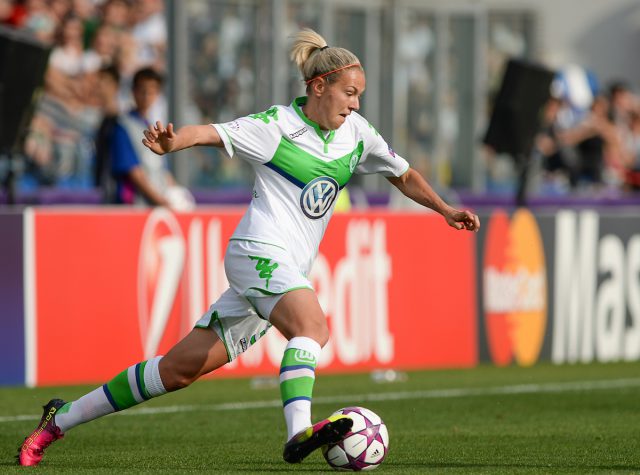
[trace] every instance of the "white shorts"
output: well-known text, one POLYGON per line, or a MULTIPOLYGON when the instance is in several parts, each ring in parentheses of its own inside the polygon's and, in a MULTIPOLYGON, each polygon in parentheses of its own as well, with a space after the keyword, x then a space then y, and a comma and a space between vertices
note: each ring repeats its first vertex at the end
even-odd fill
POLYGON ((199 328, 212 328, 225 344, 230 362, 246 350, 265 334, 271 325, 268 320, 274 307, 282 296, 290 291, 305 288, 314 290, 311 283, 298 268, 285 250, 277 246, 243 240, 231 240, 227 248, 224 261, 226 273, 230 286, 197 322, 195 326, 199 328))

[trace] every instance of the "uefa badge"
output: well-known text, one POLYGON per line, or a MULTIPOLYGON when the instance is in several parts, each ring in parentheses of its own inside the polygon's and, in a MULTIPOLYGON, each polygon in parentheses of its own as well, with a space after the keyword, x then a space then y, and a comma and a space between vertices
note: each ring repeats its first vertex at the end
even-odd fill
POLYGON ((318 219, 324 216, 334 203, 339 191, 339 186, 336 180, 330 177, 322 176, 314 179, 307 184, 302 191, 300 199, 300 205, 303 212, 309 219, 318 219))

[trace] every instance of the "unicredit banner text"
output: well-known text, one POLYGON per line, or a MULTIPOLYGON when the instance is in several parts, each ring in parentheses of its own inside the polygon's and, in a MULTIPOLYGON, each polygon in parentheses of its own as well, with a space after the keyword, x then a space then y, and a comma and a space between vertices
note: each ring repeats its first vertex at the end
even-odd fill
MULTIPOLYGON (((128 365, 165 352, 191 329, 194 323, 228 286, 222 263, 226 245, 242 212, 212 210, 178 215, 164 209, 149 211, 35 209, 25 218, 34 237, 26 272, 31 284, 27 300, 27 384, 39 385, 96 382, 108 380, 128 365)), ((439 215, 374 213, 336 215, 331 222, 310 276, 329 321, 331 338, 322 355, 320 367, 329 373, 389 367, 408 369, 475 366, 478 359, 477 315, 475 273, 475 235, 450 229, 439 215)), ((217 372, 222 376, 276 373, 286 341, 272 328, 265 337, 237 360, 217 372)))

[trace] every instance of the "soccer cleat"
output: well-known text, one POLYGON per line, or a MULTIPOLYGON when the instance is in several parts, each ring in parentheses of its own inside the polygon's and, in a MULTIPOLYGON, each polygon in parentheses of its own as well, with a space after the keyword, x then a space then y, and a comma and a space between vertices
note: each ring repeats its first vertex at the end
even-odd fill
POLYGON ((54 416, 57 411, 67 403, 59 399, 53 399, 43 406, 44 412, 39 424, 35 431, 26 438, 19 451, 18 458, 18 463, 23 466, 34 466, 39 464, 42 459, 45 449, 53 442, 64 437, 64 435, 59 428, 55 425, 54 416))
POLYGON ((353 420, 349 417, 341 414, 331 416, 319 422, 308 428, 301 431, 294 436, 284 445, 283 458, 287 463, 299 463, 313 451, 325 445, 339 442, 350 430, 353 424, 353 420))

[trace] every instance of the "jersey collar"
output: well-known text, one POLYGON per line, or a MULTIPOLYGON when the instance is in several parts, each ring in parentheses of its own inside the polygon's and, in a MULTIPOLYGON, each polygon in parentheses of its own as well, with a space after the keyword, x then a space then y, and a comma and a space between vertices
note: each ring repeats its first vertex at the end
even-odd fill
POLYGON ((319 125, 315 122, 311 120, 306 116, 302 110, 302 106, 306 105, 307 99, 306 95, 295 99, 292 103, 292 107, 303 121, 314 129, 316 133, 324 143, 324 150, 326 154, 328 150, 328 145, 334 138, 335 134, 335 130, 332 130, 325 136, 319 125))

